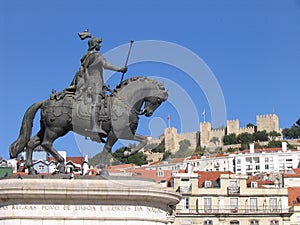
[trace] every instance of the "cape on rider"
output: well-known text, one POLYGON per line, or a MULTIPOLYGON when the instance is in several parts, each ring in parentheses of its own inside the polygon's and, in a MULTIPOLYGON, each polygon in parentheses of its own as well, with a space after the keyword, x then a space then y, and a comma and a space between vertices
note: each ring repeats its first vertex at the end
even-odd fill
POLYGON ((70 88, 75 88, 77 98, 80 98, 83 92, 89 93, 92 99, 91 112, 91 129, 88 129, 88 131, 100 133, 106 135, 106 132, 101 128, 102 124, 102 121, 98 127, 97 109, 101 107, 100 101, 101 93, 104 87, 103 76, 103 69, 107 69, 119 72, 126 73, 127 67, 125 66, 120 68, 108 62, 99 52, 101 47, 102 39, 94 37, 87 31, 85 31, 78 33, 79 37, 83 40, 87 38, 90 38, 88 42, 88 50, 85 54, 81 59, 81 65, 72 82, 70 88))

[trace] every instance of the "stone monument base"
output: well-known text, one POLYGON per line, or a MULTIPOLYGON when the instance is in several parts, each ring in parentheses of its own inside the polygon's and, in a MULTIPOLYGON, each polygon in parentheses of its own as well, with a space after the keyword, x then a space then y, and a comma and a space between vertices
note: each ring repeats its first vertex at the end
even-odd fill
POLYGON ((172 206, 176 205, 180 199, 180 195, 176 193, 169 191, 157 184, 148 180, 134 179, 126 177, 119 178, 113 177, 106 179, 55 179, 43 178, 6 179, 0 180, 0 225, 48 225, 52 224, 59 225, 122 225, 161 225, 170 224, 174 221, 174 217, 172 213, 172 206))

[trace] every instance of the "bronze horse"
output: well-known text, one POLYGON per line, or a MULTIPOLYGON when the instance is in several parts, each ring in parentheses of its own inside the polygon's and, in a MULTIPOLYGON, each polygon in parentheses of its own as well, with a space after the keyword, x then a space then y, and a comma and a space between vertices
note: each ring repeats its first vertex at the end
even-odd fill
POLYGON ((70 93, 63 95, 59 98, 55 94, 52 98, 39 102, 35 103, 27 109, 23 118, 19 136, 17 140, 10 145, 10 158, 16 158, 20 152, 26 150, 26 167, 28 168, 29 174, 34 172, 32 158, 33 150, 40 145, 56 159, 58 163, 57 168, 61 173, 65 172, 64 158, 57 152, 53 146, 53 142, 58 138, 65 135, 70 131, 89 137, 93 140, 99 142, 105 142, 102 138, 107 138, 103 149, 102 156, 99 164, 103 175, 107 175, 106 168, 105 170, 107 154, 111 152, 112 147, 118 139, 124 139, 136 141, 140 143, 129 152, 124 152, 124 156, 127 157, 137 152, 146 145, 147 141, 146 137, 136 133, 139 119, 139 115, 151 116, 160 104, 167 99, 168 95, 166 90, 163 85, 152 79, 145 77, 132 77, 123 82, 108 96, 103 99, 105 102, 105 108, 99 113, 103 128, 108 135, 88 131, 90 124, 90 105, 88 102, 77 100, 75 93, 70 93), (36 113, 41 107, 41 113, 40 130, 36 135, 31 138, 33 120, 36 113))

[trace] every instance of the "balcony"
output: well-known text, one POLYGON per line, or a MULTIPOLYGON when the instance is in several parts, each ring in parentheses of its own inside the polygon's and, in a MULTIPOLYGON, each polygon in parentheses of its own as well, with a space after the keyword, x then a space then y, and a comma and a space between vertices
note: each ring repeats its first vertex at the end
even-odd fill
POLYGON ((207 207, 205 208, 185 209, 179 207, 181 206, 176 206, 176 211, 177 215, 184 215, 188 214, 192 216, 206 215, 229 216, 235 216, 256 215, 271 215, 269 216, 281 214, 282 215, 286 215, 293 214, 293 208, 285 207, 287 208, 282 208, 272 209, 263 207, 254 209, 246 208, 238 208, 232 209, 232 208, 228 206, 221 209, 216 207, 212 208, 207 207))
POLYGON ((230 187, 227 187, 227 192, 228 196, 238 196, 240 193, 240 187, 238 186, 234 186, 230 187))
POLYGON ((186 194, 191 193, 192 189, 192 188, 191 184, 190 186, 181 186, 178 188, 179 192, 179 193, 183 193, 186 194))

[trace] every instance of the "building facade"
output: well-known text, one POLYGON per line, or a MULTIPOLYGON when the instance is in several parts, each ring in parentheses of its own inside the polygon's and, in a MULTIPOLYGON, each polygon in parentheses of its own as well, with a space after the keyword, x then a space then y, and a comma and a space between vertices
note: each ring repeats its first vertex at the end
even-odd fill
POLYGON ((290 216, 293 214, 288 204, 288 188, 275 188, 275 186, 266 188, 262 186, 247 186, 247 176, 236 175, 228 172, 198 172, 196 173, 180 173, 173 175, 174 183, 174 190, 180 192, 183 197, 176 209, 176 214, 175 225, 190 225, 194 224, 227 225, 290 225, 290 216))

